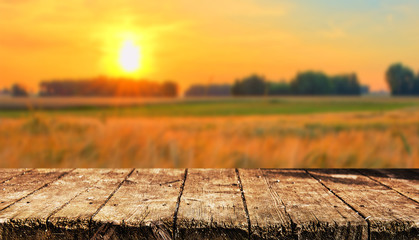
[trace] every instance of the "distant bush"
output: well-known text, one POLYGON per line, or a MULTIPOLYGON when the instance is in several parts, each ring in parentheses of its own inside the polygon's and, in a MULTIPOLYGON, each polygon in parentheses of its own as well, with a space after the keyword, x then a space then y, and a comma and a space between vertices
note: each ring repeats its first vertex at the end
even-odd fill
POLYGON ((333 76, 329 76, 321 72, 307 71, 308 72, 299 73, 290 83, 293 94, 306 95, 361 95, 361 86, 356 75, 357 74, 345 74, 333 76))
POLYGON ((28 96, 28 92, 26 88, 26 87, 22 86, 24 85, 18 84, 13 84, 11 88, 11 92, 10 90, 12 96, 17 97, 26 97, 28 96))
POLYGON ((267 86, 268 88, 268 95, 288 95, 292 94, 291 85, 284 81, 279 81, 281 82, 268 82, 267 86))
POLYGON ((233 85, 232 88, 232 94, 236 96, 242 96, 246 95, 255 96, 266 95, 267 93, 267 84, 266 80, 263 76, 259 76, 259 75, 254 74, 249 76, 242 79, 237 79, 233 85))
POLYGON ((320 72, 306 71, 308 72, 298 73, 297 76, 290 82, 292 92, 295 94, 304 95, 321 95, 332 94, 333 90, 332 83, 326 74, 320 72))
POLYGON ((343 74, 345 75, 340 75, 329 77, 329 81, 331 82, 332 88, 332 94, 341 95, 357 95, 361 94, 361 86, 356 75, 357 74, 343 74))
POLYGON ((220 96, 218 97, 225 96, 230 96, 231 94, 231 85, 225 84, 211 84, 207 85, 195 84, 196 85, 192 85, 186 90, 185 95, 187 97, 197 97, 208 96, 215 97, 220 96))
POLYGON ((0 92, 0 94, 7 94, 5 95, 11 94, 10 90, 7 88, 3 88, 0 92))

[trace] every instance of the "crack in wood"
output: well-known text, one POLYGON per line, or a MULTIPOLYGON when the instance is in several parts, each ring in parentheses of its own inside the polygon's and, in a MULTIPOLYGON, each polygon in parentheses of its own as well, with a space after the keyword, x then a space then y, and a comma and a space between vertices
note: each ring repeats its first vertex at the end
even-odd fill
MULTIPOLYGON (((287 170, 269 173, 256 168, 250 175, 247 169, 229 169, 228 174, 228 181, 215 181, 213 190, 207 194, 221 194, 228 198, 236 196, 237 198, 231 207, 232 209, 227 216, 232 217, 240 215, 240 235, 236 234, 237 229, 232 225, 228 225, 228 220, 222 219, 222 221, 212 220, 221 213, 215 210, 211 216, 209 227, 215 222, 220 226, 215 226, 211 235, 201 232, 199 236, 224 237, 238 236, 242 239, 252 239, 259 238, 258 219, 271 224, 263 230, 270 233, 262 236, 279 237, 276 223, 286 220, 287 224, 287 237, 292 239, 310 235, 298 235, 301 225, 307 231, 311 231, 315 234, 325 234, 319 231, 330 231, 335 236, 352 236, 352 240, 361 236, 365 239, 375 239, 386 234, 393 234, 392 237, 417 236, 417 228, 411 220, 416 221, 415 210, 419 209, 416 205, 418 201, 414 199, 416 195, 411 195, 406 189, 393 184, 396 180, 386 179, 374 174, 381 171, 358 170, 344 171, 340 175, 332 171, 323 171, 301 170, 295 176, 298 181, 291 180, 287 182, 288 176, 293 177, 287 170), (387 209, 381 209, 384 213, 380 219, 369 211, 368 200, 375 201, 375 196, 373 190, 379 190, 389 194, 394 198, 406 202, 412 211, 396 212, 400 209, 392 209, 387 213, 387 209), (306 211, 306 207, 321 207, 320 200, 312 200, 308 198, 314 193, 319 192, 319 189, 322 193, 328 191, 327 196, 334 201, 328 206, 337 208, 336 219, 325 219, 322 211, 318 211, 311 217, 317 221, 300 220, 298 213, 306 211), (264 216, 256 218, 254 213, 258 211, 254 204, 258 199, 269 207, 267 211, 275 212, 281 209, 281 219, 269 222, 264 216), (354 180, 356 175, 360 180, 353 183, 355 187, 361 186, 353 191, 366 191, 370 194, 366 202, 355 201, 341 189, 352 190, 350 185, 354 180), (293 201, 297 198, 290 197, 291 193, 286 190, 302 188, 302 193, 307 190, 307 201, 299 205, 293 201), (356 218, 348 218, 338 210, 343 208, 356 218), (315 184, 317 188, 305 189, 305 184, 315 184), (264 194, 262 198, 257 193, 261 188, 264 194), (403 218, 400 214, 407 213, 410 218, 403 218), (274 202, 263 201, 272 196, 274 202), (258 187, 252 189, 252 182, 258 187), (344 227, 337 229, 336 225, 344 227), (275 178, 276 174, 282 179, 275 178), (347 234, 341 233, 346 229, 347 234), (385 222, 381 225, 377 225, 377 223, 385 222), (340 215, 344 218, 339 220, 340 215), (230 186, 229 191, 225 189, 230 186), (260 179, 256 184, 255 180, 260 179), (359 236, 359 229, 362 230, 359 236), (350 231, 357 231, 356 234, 350 231), (411 231, 406 233, 402 231, 411 231), (370 188, 372 192, 368 192, 370 188)), ((64 189, 71 190, 71 194, 60 192, 66 198, 48 209, 42 217, 30 218, 22 216, 14 222, 15 215, 8 213, 12 210, 27 209, 34 204, 32 200, 40 194, 54 190, 57 194, 61 189, 61 180, 57 181, 76 169, 58 171, 34 185, 15 197, 12 202, 7 202, 1 210, 8 209, 0 213, 4 214, 3 221, 12 220, 10 225, 0 226, 0 239, 5 236, 15 236, 19 239, 29 238, 37 236, 41 238, 49 236, 57 239, 62 238, 69 239, 76 236, 80 231, 85 231, 79 235, 91 239, 122 239, 128 236, 137 237, 143 234, 148 238, 164 239, 166 240, 187 237, 192 233, 205 230, 198 228, 201 223, 194 225, 195 214, 185 220, 191 219, 190 231, 183 235, 182 208, 187 205, 194 204, 198 201, 204 203, 211 202, 211 198, 195 199, 193 194, 188 194, 191 182, 197 185, 204 183, 214 183, 211 177, 196 178, 200 181, 194 180, 194 176, 200 176, 192 169, 167 170, 159 175, 153 172, 153 178, 144 178, 139 187, 127 184, 138 171, 141 177, 143 171, 134 169, 125 169, 112 183, 106 184, 107 187, 99 201, 98 200, 90 207, 90 211, 83 216, 83 226, 78 222, 66 223, 57 232, 48 231, 54 227, 54 219, 58 213, 77 202, 76 198, 82 199, 84 204, 88 204, 91 199, 91 195, 81 198, 93 186, 84 184, 82 189, 68 187, 64 189), (161 210, 162 206, 166 206, 167 202, 155 204, 153 209, 159 209, 164 214, 154 215, 143 224, 144 216, 139 225, 136 220, 126 229, 123 220, 121 224, 112 221, 120 214, 114 214, 110 211, 109 218, 104 221, 93 219, 103 213, 107 207, 112 206, 119 209, 120 203, 112 201, 130 202, 129 199, 136 199, 135 204, 126 204, 125 207, 147 205, 146 213, 149 209, 147 204, 164 199, 169 195, 167 191, 155 195, 145 196, 138 194, 134 197, 124 198, 129 193, 138 189, 148 188, 151 193, 162 188, 169 189, 171 206, 169 210, 161 210), (174 177, 170 171, 177 171, 176 180, 163 178, 162 185, 176 183, 176 187, 170 186, 148 186, 151 181, 167 175, 174 177), (38 228, 37 221, 44 221, 46 219, 46 232, 44 228, 38 228), (122 194, 122 189, 128 185, 128 190, 122 194), (76 227, 72 229, 66 227, 72 224, 76 227), (30 231, 37 232, 32 236, 30 231), (28 223, 24 219, 29 219, 28 223), (6 227, 10 227, 6 232, 6 227)), ((11 188, 25 185, 32 176, 22 176, 25 172, 36 171, 32 170, 21 170, 20 174, 16 171, 10 172, 2 178, 6 181, 19 176, 23 180, 16 185, 15 180, 7 185, 11 188)), ((415 187, 416 177, 414 181, 402 182, 411 189, 415 187)), ((413 177, 403 175, 398 172, 395 176, 412 181, 413 177)), ((36 206, 43 208, 43 204, 39 198, 36 206)), ((117 175, 108 174, 105 178, 112 178, 117 175)), ((212 209, 213 205, 208 205, 204 209, 212 209)), ((135 180, 132 184, 138 184, 139 180, 135 180)), ((385 176, 393 177, 390 172, 385 176)), ((315 237, 324 235, 311 235, 315 237)), ((381 206, 379 201, 376 206, 381 206)), ((64 213, 60 218, 65 218, 64 213)), ((220 173, 221 177, 226 176, 220 173)), ((96 174, 93 170, 91 174, 96 174)), ((5 191, 5 196, 9 192, 5 191)), ((202 193, 205 197, 207 193, 202 193)), ((73 206, 73 210, 78 209, 73 206)), ((37 176, 41 174, 32 174, 37 176)), ((45 198, 44 201, 50 198, 45 198)))
POLYGON ((38 188, 26 195, 10 204, 5 207, 1 209, 0 210, 1 211, 5 210, 24 199, 30 196, 44 188, 49 186, 49 185, 63 177, 68 174, 75 170, 75 168, 74 168, 69 171, 61 173, 61 174, 51 181, 45 184, 38 188))
POLYGON ((241 196, 244 208, 244 209, 246 216, 248 227, 248 239, 250 240, 251 238, 251 223, 248 209, 246 201, 245 194, 243 188, 242 182, 240 176, 239 170, 236 168, 235 170, 238 182, 238 185, 241 192, 241 196))
MULTIPOLYGON (((89 230, 90 234, 89 234, 91 237, 92 223, 93 219, 97 214, 109 201, 112 197, 122 185, 134 171, 135 169, 134 167, 125 177, 118 185, 108 197, 103 204, 99 206, 99 208, 94 212, 90 218, 89 223, 89 230)), ((96 234, 95 232, 94 237, 96 234)), ((101 239, 103 239, 102 237, 101 239)))
POLYGON ((6 179, 1 182, 0 183, 1 184, 3 184, 11 180, 16 177, 18 177, 34 170, 35 169, 29 169, 25 171, 24 171, 10 177, 11 178, 6 179))
POLYGON ((373 178, 368 175, 365 174, 361 171, 355 169, 353 170, 364 176, 381 185, 387 188, 387 189, 392 190, 396 192, 402 196, 407 198, 412 201, 413 201, 418 204, 419 204, 419 202, 417 200, 413 199, 408 196, 407 196, 399 191, 373 178))
POLYGON ((347 202, 341 197, 331 189, 327 186, 319 179, 308 171, 309 170, 304 170, 306 173, 316 180, 323 186, 339 199, 346 205, 354 211, 359 215, 367 222, 368 226, 368 240, 372 239, 371 238, 371 224, 369 220, 368 219, 369 217, 364 216, 361 212, 347 202))
POLYGON ((47 217, 46 222, 47 230, 50 223, 49 221, 51 217, 66 206, 73 200, 83 193, 89 191, 90 188, 86 188, 85 190, 78 193, 68 201, 61 206, 56 209, 47 217))
POLYGON ((176 239, 177 223, 177 218, 182 196, 185 184, 187 179, 188 169, 185 169, 182 185, 181 184, 179 194, 177 199, 175 211, 173 217, 173 228, 172 235, 173 239, 176 239))
MULTIPOLYGON (((259 171, 261 172, 261 176, 262 176, 269 190, 269 192, 273 200, 275 201, 277 198, 281 200, 281 203, 284 208, 284 211, 288 218, 291 224, 291 230, 293 236, 294 234, 295 239, 298 239, 297 232, 297 225, 293 220, 291 216, 287 210, 287 208, 284 202, 283 201, 277 194, 269 183, 264 171, 263 172, 260 168, 259 171), (277 195, 277 197, 274 197, 274 195, 277 195)), ((277 209, 275 210, 279 212, 277 209)))

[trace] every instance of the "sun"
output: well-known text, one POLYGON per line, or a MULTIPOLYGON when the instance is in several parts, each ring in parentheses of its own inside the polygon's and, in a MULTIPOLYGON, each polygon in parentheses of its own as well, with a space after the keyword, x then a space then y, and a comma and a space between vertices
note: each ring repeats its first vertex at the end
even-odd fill
POLYGON ((119 53, 119 62, 120 66, 125 72, 130 73, 134 72, 140 69, 140 64, 141 58, 140 47, 133 42, 132 40, 125 40, 122 44, 122 46, 119 53))

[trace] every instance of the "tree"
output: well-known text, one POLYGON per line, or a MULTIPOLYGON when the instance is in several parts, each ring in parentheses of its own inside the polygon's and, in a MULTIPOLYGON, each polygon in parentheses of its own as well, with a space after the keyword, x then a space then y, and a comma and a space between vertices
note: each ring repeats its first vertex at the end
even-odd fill
POLYGON ((413 90, 413 94, 418 95, 419 95, 419 72, 414 79, 413 90))
POLYGON ((232 94, 238 96, 250 95, 253 96, 262 95, 266 94, 267 86, 266 80, 263 76, 259 76, 259 75, 254 74, 244 78, 236 80, 232 87, 232 94))
POLYGON ((11 92, 12 96, 17 97, 27 97, 28 95, 28 93, 26 89, 23 85, 15 83, 16 84, 13 84, 11 88, 11 92))
POLYGON ((288 95, 292 93, 290 84, 284 81, 279 81, 281 82, 269 82, 268 85, 268 95, 288 95))
POLYGON ((333 87, 333 94, 340 95, 359 95, 361 92, 361 86, 356 75, 357 74, 345 74, 343 75, 339 75, 331 77, 330 80, 333 87))
POLYGON ((333 91, 331 82, 328 77, 328 76, 321 72, 307 71, 308 72, 298 73, 297 75, 291 82, 291 89, 294 94, 307 95, 323 95, 332 94, 333 91))
POLYGON ((416 91, 419 86, 412 70, 408 67, 404 66, 400 63, 392 64, 388 69, 386 73, 386 81, 391 91, 391 95, 402 95, 419 94, 419 92, 416 91))
POLYGON ((165 97, 176 97, 178 94, 178 86, 175 82, 169 81, 167 81, 163 83, 161 87, 162 89, 163 94, 161 94, 165 97))

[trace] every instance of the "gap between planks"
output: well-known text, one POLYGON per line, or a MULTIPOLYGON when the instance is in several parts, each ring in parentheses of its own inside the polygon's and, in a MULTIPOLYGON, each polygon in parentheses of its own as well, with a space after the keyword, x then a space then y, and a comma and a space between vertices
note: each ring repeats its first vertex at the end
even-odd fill
POLYGON ((187 179, 188 169, 186 168, 185 170, 182 185, 181 183, 179 194, 177 199, 175 211, 173 217, 173 224, 172 235, 173 239, 176 239, 176 234, 177 222, 177 218, 182 196, 185 185, 187 179))
MULTIPOLYGON (((281 198, 281 203, 284 208, 284 211, 289 220, 291 224, 291 230, 293 235, 297 236, 297 231, 296 229, 297 225, 293 220, 291 216, 287 210, 287 208, 285 204, 281 198)), ((261 172, 261 176, 263 176, 264 181, 266 185, 267 186, 269 191, 272 198, 273 199, 274 192, 275 192, 272 187, 268 182, 268 180, 265 173, 262 169, 257 169, 261 172)))
POLYGON ((322 182, 321 179, 319 179, 313 175, 307 170, 305 169, 304 171, 313 178, 315 179, 323 186, 346 205, 354 211, 359 215, 367 222, 368 226, 368 240, 372 239, 371 238, 371 224, 369 220, 367 219, 370 218, 365 216, 353 206, 351 205, 347 202, 341 197, 331 189, 322 182))
POLYGON ((16 174, 15 174, 4 180, 0 182, 0 184, 3 184, 11 180, 16 177, 23 175, 34 170, 35 169, 28 169, 26 170, 25 170, 16 174))
POLYGON ((240 176, 239 170, 236 168, 235 170, 237 178, 239 188, 241 192, 242 202, 243 202, 244 210, 246 215, 248 227, 248 239, 250 240, 251 238, 251 223, 248 209, 246 201, 245 194, 243 188, 242 182, 240 176))
POLYGON ((417 200, 413 199, 410 197, 395 189, 388 185, 377 180, 366 174, 365 174, 361 171, 354 169, 355 171, 364 176, 381 185, 387 188, 388 189, 392 190, 396 192, 402 196, 410 200, 415 202, 415 203, 419 204, 419 202, 417 200))
MULTIPOLYGON (((61 174, 54 179, 49 182, 45 183, 45 184, 38 188, 26 195, 16 200, 12 203, 1 209, 0 210, 1 211, 2 211, 12 206, 18 202, 30 196, 44 188, 48 187, 51 184, 61 178, 75 170, 75 168, 72 169, 66 172, 61 173, 61 174)), ((18 176, 24 175, 24 173, 23 173, 19 175, 18 176)), ((9 180, 13 179, 15 176, 9 179, 9 180)), ((28 172, 33 171, 31 170, 29 171, 25 171, 28 172)))
MULTIPOLYGON (((92 223, 94 216, 96 216, 99 211, 105 206, 114 195, 132 174, 135 170, 135 168, 133 168, 117 186, 113 191, 108 197, 103 204, 99 206, 99 207, 92 215, 89 220, 89 238, 92 239, 99 239, 98 234, 99 236, 99 232, 103 229, 101 228, 105 226, 103 226, 97 231, 94 233, 92 233, 92 223)), ((108 231, 113 231, 113 228, 109 226, 106 227, 109 227, 105 230, 108 231)))
MULTIPOLYGON (((371 236, 370 231, 370 223, 367 216, 365 216, 353 206, 351 205, 319 179, 307 170, 302 169, 310 176, 320 183, 324 187, 346 205, 354 211, 359 215, 367 222, 368 226, 368 238, 370 239, 371 236)), ((182 200, 182 196, 188 174, 188 169, 185 169, 182 183, 179 189, 179 194, 177 199, 176 206, 175 210, 173 214, 173 238, 175 239, 176 235, 177 221, 177 215, 179 210, 179 206, 182 200)), ((249 239, 251 238, 251 225, 248 207, 246 202, 245 189, 244 189, 241 181, 239 169, 235 169, 238 185, 241 195, 243 205, 247 220, 248 227, 248 231, 249 239)), ((24 199, 42 189, 47 187, 54 182, 75 170, 74 168, 70 170, 62 173, 52 181, 46 183, 40 187, 19 199, 0 210, 1 211, 8 208, 14 204, 24 199)), ((97 209, 95 213, 91 216, 90 221, 91 222, 93 218, 108 202, 119 189, 122 185, 135 170, 135 168, 130 171, 108 197, 104 203, 97 209)), ((355 170, 357 172, 377 183, 391 190, 396 192, 404 197, 409 199, 417 203, 417 201, 409 197, 385 184, 377 180, 372 178, 366 174, 355 170)), ((4 183, 13 178, 24 174, 33 170, 26 170, 19 174, 17 174, 6 180, 2 182, 4 183)), ((73 198, 55 211, 58 211, 66 205, 70 203, 74 198, 73 198)), ((90 225, 88 230, 92 230, 90 225)), ((264 174, 262 170, 258 169, 260 171, 264 174)))

